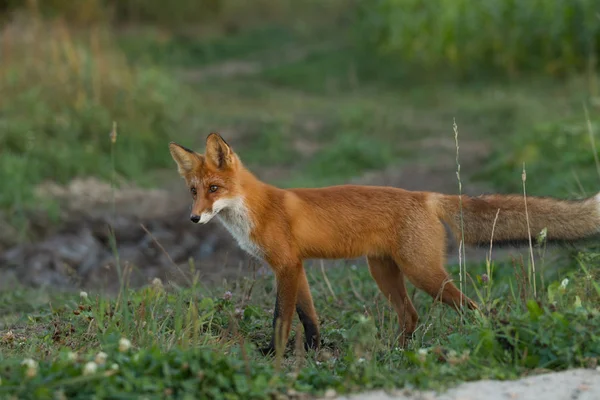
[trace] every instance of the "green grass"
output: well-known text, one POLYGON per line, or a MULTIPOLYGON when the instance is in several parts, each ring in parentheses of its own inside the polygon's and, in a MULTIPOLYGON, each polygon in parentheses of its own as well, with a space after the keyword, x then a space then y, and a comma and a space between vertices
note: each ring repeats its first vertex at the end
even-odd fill
POLYGON ((475 4, 467 0, 441 0, 425 3, 415 0, 378 0, 371 2, 363 2, 359 22, 364 41, 377 48, 382 53, 395 57, 404 69, 427 71, 431 77, 449 73, 469 79, 502 75, 514 77, 532 72, 538 75, 564 76, 574 72, 583 72, 596 69, 600 35, 597 17, 594 13, 598 4, 596 0, 560 0, 549 2, 542 0, 533 0, 526 2, 507 0, 503 1, 489 0, 479 1, 475 4))
POLYGON ((599 137, 598 133, 599 113, 595 106, 587 118, 583 102, 579 111, 574 111, 565 117, 535 124, 525 133, 520 129, 508 138, 504 145, 498 147, 491 157, 491 161, 479 175, 481 179, 493 179, 497 186, 509 191, 519 191, 519 176, 525 162, 529 177, 528 182, 529 189, 542 195, 589 197, 600 191, 599 166, 596 161, 600 150, 595 144, 599 137))
POLYGON ((143 32, 135 32, 121 36, 118 43, 128 57, 138 63, 146 63, 154 66, 159 65, 169 67, 185 67, 198 68, 212 63, 216 63, 232 59, 243 60, 261 59, 266 55, 278 51, 284 46, 292 44, 302 44, 301 38, 288 28, 275 26, 258 27, 238 35, 224 36, 215 36, 199 41, 193 35, 177 34, 165 35, 155 31, 143 32))
MULTIPOLYGON (((333 268, 325 272, 334 284, 332 292, 324 282, 321 270, 308 268, 314 300, 320 317, 323 347, 319 352, 306 354, 294 344, 301 331, 297 329, 284 357, 274 360, 262 357, 256 349, 269 340, 274 294, 272 278, 241 279, 225 287, 206 288, 193 279, 187 289, 158 283, 136 290, 123 287, 117 297, 93 293, 81 298, 76 294, 49 295, 24 289, 2 294, 0 300, 2 337, 0 341, 0 394, 27 398, 51 398, 61 392, 68 398, 85 398, 95 392, 98 399, 130 393, 181 398, 204 396, 211 398, 261 398, 270 393, 304 392, 319 395, 330 389, 343 393, 374 388, 402 387, 409 384, 417 388, 444 388, 462 381, 486 378, 509 379, 534 371, 596 366, 600 354, 600 315, 597 271, 589 276, 577 268, 575 261, 572 267, 548 268, 538 277, 539 299, 534 301, 527 277, 508 263, 495 265, 485 284, 481 278, 486 271, 484 265, 467 265, 472 280, 467 293, 476 298, 477 292, 488 294, 478 299, 484 311, 483 315, 469 314, 463 325, 458 315, 445 306, 434 303, 421 292, 416 292, 415 301, 421 316, 421 324, 414 339, 405 350, 397 348, 395 341, 397 323, 394 312, 381 295, 364 265, 333 268), (20 363, 27 358, 33 358, 39 365, 30 371, 20 363), (131 340, 131 349, 119 349, 120 338, 131 340), (88 362, 96 362, 96 371, 89 374, 84 371, 88 362)), ((588 254, 575 259, 589 267, 599 255, 588 254)))
POLYGON ((3 42, 5 53, 0 71, 0 87, 3 95, 0 100, 1 120, 0 146, 3 152, 0 158, 0 208, 15 216, 26 215, 31 208, 44 207, 45 201, 34 197, 34 188, 42 182, 50 179, 63 184, 78 176, 93 175, 105 179, 110 178, 114 168, 119 177, 144 182, 148 169, 170 165, 170 157, 164 150, 172 131, 184 129, 180 118, 187 106, 185 88, 166 72, 151 67, 139 68, 130 66, 111 42, 109 33, 101 28, 94 28, 81 34, 59 21, 46 21, 25 15, 3 26, 3 42), (118 122, 118 147, 116 151, 116 165, 112 166, 109 136, 114 121, 118 122), (17 33, 24 30, 28 31, 28 37, 17 33))

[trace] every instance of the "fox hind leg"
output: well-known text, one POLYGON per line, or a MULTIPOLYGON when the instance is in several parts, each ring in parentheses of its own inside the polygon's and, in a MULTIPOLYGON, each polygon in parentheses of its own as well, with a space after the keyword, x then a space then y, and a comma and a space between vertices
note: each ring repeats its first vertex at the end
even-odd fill
POLYGON ((407 341, 413 333, 416 328, 418 321, 418 314, 411 301, 407 293, 404 280, 404 275, 392 258, 386 257, 367 257, 369 271, 376 282, 381 292, 392 305, 397 313, 400 326, 399 346, 404 347, 407 341))
POLYGON ((418 288, 424 291, 434 298, 439 300, 460 312, 465 306, 469 309, 478 309, 476 303, 461 292, 454 284, 445 268, 446 232, 442 223, 425 212, 422 216, 426 220, 408 234, 400 236, 397 250, 393 255, 394 260, 409 281, 418 288))
POLYGON ((451 280, 447 271, 445 270, 443 262, 443 256, 432 258, 430 254, 419 261, 412 260, 405 257, 397 257, 396 262, 411 283, 428 294, 435 299, 439 299, 459 312, 466 306, 469 309, 478 309, 477 304, 459 290, 451 280))

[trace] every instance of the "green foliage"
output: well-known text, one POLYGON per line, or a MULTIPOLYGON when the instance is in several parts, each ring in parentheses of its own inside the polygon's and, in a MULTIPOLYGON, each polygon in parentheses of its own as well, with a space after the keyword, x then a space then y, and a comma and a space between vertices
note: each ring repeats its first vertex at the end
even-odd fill
MULTIPOLYGON (((273 373, 273 368, 267 365, 253 366, 250 370, 240 358, 225 355, 212 348, 199 347, 189 350, 177 348, 164 352, 156 346, 135 350, 119 350, 119 343, 115 340, 104 345, 102 355, 91 353, 77 355, 67 350, 60 351, 52 362, 43 361, 35 367, 20 365, 15 362, 6 364, 3 369, 4 381, 0 389, 0 393, 9 394, 24 399, 34 398, 41 399, 51 399, 62 394, 63 398, 73 399, 122 397, 126 394, 138 396, 143 395, 156 395, 172 398, 190 399, 194 398, 227 399, 241 398, 250 399, 259 399, 281 389, 281 383, 273 373)), ((233 354, 239 353, 240 349, 232 349, 233 354)))
POLYGON ((597 309, 589 309, 576 303, 562 311, 553 311, 541 308, 535 301, 531 300, 527 303, 529 314, 515 316, 511 320, 511 325, 506 333, 508 345, 523 365, 529 368, 547 368, 554 369, 585 365, 591 357, 598 357, 600 353, 600 338, 597 334, 600 322, 597 309))
POLYGON ((144 22, 152 24, 161 23, 167 25, 174 25, 178 23, 194 23, 203 22, 216 17, 231 1, 207 0, 178 0, 171 3, 172 5, 166 8, 163 2, 157 0, 102 0, 104 9, 110 9, 117 21, 138 22, 144 22))
POLYGON ((484 0, 475 2, 467 0, 438 0, 425 2, 418 0, 379 0, 362 2, 360 17, 361 22, 360 29, 369 44, 375 46, 384 54, 392 54, 403 64, 409 63, 418 68, 425 68, 433 72, 443 72, 452 71, 460 75, 472 77, 495 71, 509 76, 528 71, 551 75, 563 74, 576 70, 586 70, 589 62, 597 57, 600 47, 600 27, 596 13, 599 4, 598 0, 559 0, 555 1, 535 0, 528 1, 508 0, 484 0))
MULTIPOLYGON (((122 289, 116 298, 96 294, 51 296, 51 302, 38 291, 30 292, 18 288, 0 296, 1 310, 14 316, 0 321, 4 326, 0 340, 0 396, 15 395, 21 398, 54 398, 63 394, 69 398, 86 398, 93 394, 100 398, 113 398, 121 393, 178 398, 251 399, 298 392, 320 395, 331 389, 343 393, 376 388, 413 387, 441 389, 459 382, 484 378, 511 379, 541 368, 557 370, 573 367, 595 367, 600 359, 600 313, 597 292, 587 288, 599 278, 592 265, 599 255, 589 252, 577 259, 587 272, 564 267, 560 279, 555 265, 540 272, 549 283, 534 301, 530 287, 526 282, 524 297, 511 291, 521 277, 502 263, 488 281, 467 287, 469 296, 491 284, 491 297, 481 303, 483 314, 470 313, 461 324, 460 317, 445 306, 432 306, 429 298, 419 291, 414 299, 424 324, 406 350, 396 348, 397 321, 393 311, 379 292, 366 267, 335 268, 327 271, 333 292, 324 284, 321 272, 308 268, 308 276, 321 321, 323 348, 317 353, 306 353, 294 343, 303 338, 294 336, 281 362, 263 356, 256 350, 268 341, 271 330, 270 311, 274 304, 272 278, 240 279, 230 287, 216 287, 210 292, 194 281, 186 288, 171 287, 158 282, 138 290, 122 289)), ((486 268, 482 265, 469 266, 469 273, 476 277, 486 268)))
POLYGON ((350 178, 354 176, 357 171, 365 171, 381 169, 390 163, 394 157, 394 151, 391 146, 387 146, 381 141, 375 137, 367 137, 363 134, 358 132, 345 132, 337 137, 332 143, 326 144, 323 150, 316 154, 307 167, 307 172, 312 176, 317 177, 323 182, 350 178), (330 171, 330 175, 327 177, 318 176, 325 171, 330 171))
POLYGON ((276 52, 291 41, 299 41, 288 28, 277 26, 266 26, 246 31, 245 34, 208 37, 200 41, 195 36, 175 33, 171 34, 152 32, 145 33, 139 32, 129 35, 124 35, 118 38, 120 46, 129 59, 138 63, 142 63, 172 67, 185 67, 196 68, 213 63, 217 63, 233 59, 251 59, 258 54, 263 55, 268 52, 276 52))
POLYGON ((511 313, 508 317, 498 320, 492 320, 488 323, 469 325, 462 334, 451 334, 446 344, 433 346, 427 350, 413 351, 406 354, 411 363, 427 370, 440 378, 466 380, 477 379, 482 377, 501 379, 512 378, 521 371, 532 369, 562 370, 572 367, 595 367, 600 355, 600 339, 596 333, 600 322, 597 308, 571 307, 559 312, 540 307, 535 301, 529 300, 527 313, 511 313), (477 371, 470 371, 469 366, 477 371))
POLYGON ((507 140, 495 148, 486 167, 476 177, 480 179, 491 179, 500 189, 516 193, 522 193, 522 181, 521 176, 524 162, 527 175, 526 185, 528 193, 534 195, 572 196, 576 194, 580 196, 589 196, 598 192, 598 176, 600 166, 596 166, 594 151, 600 156, 598 129, 600 127, 596 109, 590 115, 591 119, 589 126, 583 112, 564 118, 536 124, 525 131, 521 129, 512 135, 508 135, 507 140), (595 138, 596 149, 592 145, 589 127, 595 138))
POLYGON ((253 129, 254 133, 248 134, 248 138, 239 142, 240 147, 245 161, 259 165, 279 165, 283 167, 293 165, 298 155, 294 148, 288 144, 292 139, 290 133, 286 129, 284 124, 283 124, 274 121, 256 125, 259 125, 253 129))
MULTIPOLYGON (((289 87, 311 93, 324 93, 333 94, 350 92, 359 86, 358 79, 363 77, 361 68, 363 63, 352 51, 324 47, 324 49, 315 51, 304 59, 284 65, 266 69, 260 74, 264 80, 278 86, 289 87)), ((373 79, 373 75, 364 74, 366 78, 373 79)))
POLYGON ((164 148, 170 134, 176 129, 184 98, 178 83, 165 73, 152 68, 135 69, 129 66, 118 51, 113 50, 104 30, 91 30, 88 35, 72 37, 68 27, 59 22, 51 23, 35 19, 16 20, 4 28, 6 54, 0 68, 1 107, 2 111, 0 141, 2 156, 0 160, 0 206, 20 208, 31 199, 31 189, 46 178, 64 182, 78 175, 95 175, 107 179, 112 171, 110 133, 113 121, 118 122, 115 172, 126 178, 139 177, 146 173, 148 168, 168 165, 169 157, 164 148), (16 33, 23 29, 28 29, 27 37, 16 33))

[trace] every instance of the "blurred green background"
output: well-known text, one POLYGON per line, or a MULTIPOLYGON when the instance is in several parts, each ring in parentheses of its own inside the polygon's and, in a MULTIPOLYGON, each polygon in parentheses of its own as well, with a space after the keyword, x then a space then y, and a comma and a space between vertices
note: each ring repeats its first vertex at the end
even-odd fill
POLYGON ((166 146, 171 139, 201 151, 207 133, 221 131, 249 166, 272 183, 284 186, 340 184, 368 172, 411 164, 427 165, 441 156, 455 157, 453 123, 457 122, 460 141, 487 143, 486 160, 471 170, 462 172, 504 191, 522 191, 521 170, 526 162, 529 195, 586 196, 598 191, 598 168, 592 134, 598 123, 597 57, 600 47, 600 0, 429 0, 253 0, 77 0, 0 0, 0 209, 14 221, 25 221, 31 208, 46 208, 48 200, 34 197, 34 187, 47 179, 64 184, 76 176, 94 176, 109 180, 115 170, 119 181, 130 180, 143 186, 160 186, 173 179, 174 168, 166 146), (112 150, 109 135, 114 120, 118 125, 118 139, 112 150))

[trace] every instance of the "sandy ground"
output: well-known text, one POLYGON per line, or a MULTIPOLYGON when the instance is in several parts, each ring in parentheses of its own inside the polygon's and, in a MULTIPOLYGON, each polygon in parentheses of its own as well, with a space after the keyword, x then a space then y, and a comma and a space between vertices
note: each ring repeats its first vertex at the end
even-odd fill
POLYGON ((492 400, 600 400, 600 371, 589 369, 574 369, 566 371, 551 373, 529 377, 514 381, 500 381, 486 380, 464 383, 443 393, 437 393, 430 391, 422 392, 405 390, 394 393, 386 393, 382 391, 376 391, 335 398, 339 400, 361 399, 370 400, 476 400, 482 399, 492 400))

